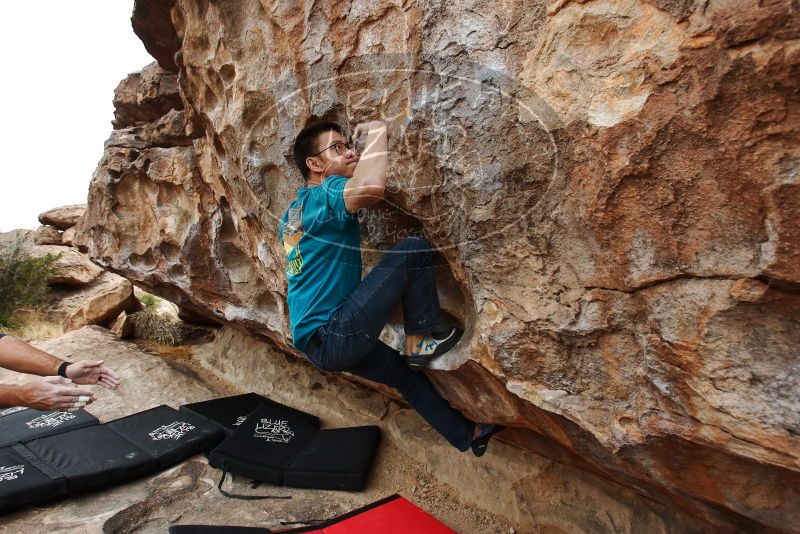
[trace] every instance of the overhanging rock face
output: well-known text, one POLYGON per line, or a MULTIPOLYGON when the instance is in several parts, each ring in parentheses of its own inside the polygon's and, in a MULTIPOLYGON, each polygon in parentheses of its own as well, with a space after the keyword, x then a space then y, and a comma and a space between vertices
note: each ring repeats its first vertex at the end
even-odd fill
POLYGON ((117 121, 93 180, 79 238, 95 261, 190 310, 268 338, 276 347, 292 353, 285 297, 284 259, 276 222, 301 183, 290 157, 294 135, 313 117, 349 122, 383 117, 390 124, 390 179, 386 201, 363 216, 365 270, 383 251, 408 234, 424 235, 439 250, 441 304, 468 326, 463 342, 430 374, 450 401, 472 416, 518 427, 511 435, 521 445, 615 481, 720 525, 788 530, 800 525, 800 27, 792 2, 674 3, 621 2, 484 4, 468 9, 454 5, 215 2, 136 2, 134 28, 158 61, 121 82, 115 96, 117 121))

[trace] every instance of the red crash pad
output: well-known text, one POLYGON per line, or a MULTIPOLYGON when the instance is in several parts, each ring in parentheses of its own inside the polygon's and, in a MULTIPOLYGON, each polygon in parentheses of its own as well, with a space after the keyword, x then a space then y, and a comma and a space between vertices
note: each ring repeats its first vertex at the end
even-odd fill
POLYGON ((399 495, 395 494, 329 520, 310 526, 274 531, 265 528, 220 526, 188 525, 173 526, 168 529, 170 534, 272 534, 278 533, 291 534, 307 533, 312 534, 457 534, 453 530, 443 524, 423 510, 399 495))
POLYGON ((423 510, 399 495, 393 495, 314 526, 275 531, 283 533, 336 534, 373 534, 377 533, 386 534, 457 534, 453 530, 443 524, 423 510))

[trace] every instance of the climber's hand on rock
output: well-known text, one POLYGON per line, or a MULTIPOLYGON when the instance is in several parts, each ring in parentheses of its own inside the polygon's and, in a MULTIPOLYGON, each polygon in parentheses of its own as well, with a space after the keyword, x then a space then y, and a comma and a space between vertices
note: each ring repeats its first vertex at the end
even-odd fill
POLYGON ((79 409, 97 399, 89 390, 76 387, 70 379, 57 376, 48 376, 20 387, 20 404, 27 407, 42 410, 52 410, 79 409))
POLYGON ((368 134, 385 133, 388 141, 388 129, 385 121, 376 120, 370 121, 358 123, 354 129, 350 141, 354 144, 360 136, 364 134, 368 134))

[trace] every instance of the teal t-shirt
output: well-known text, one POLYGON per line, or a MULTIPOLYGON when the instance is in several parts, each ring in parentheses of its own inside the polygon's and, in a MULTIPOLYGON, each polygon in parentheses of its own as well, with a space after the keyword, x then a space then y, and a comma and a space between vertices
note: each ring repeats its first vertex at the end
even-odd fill
POLYGON ((318 186, 299 188, 297 197, 289 206, 280 219, 278 235, 283 244, 288 263, 286 274, 288 285, 287 300, 294 347, 304 352, 310 337, 320 326, 327 324, 332 314, 361 281, 360 229, 356 214, 350 214, 345 207, 343 193, 347 178, 332 174, 318 186))

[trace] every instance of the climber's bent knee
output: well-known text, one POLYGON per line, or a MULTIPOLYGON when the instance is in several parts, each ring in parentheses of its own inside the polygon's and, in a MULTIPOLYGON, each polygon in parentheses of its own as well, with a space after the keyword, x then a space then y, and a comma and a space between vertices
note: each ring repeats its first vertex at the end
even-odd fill
POLYGON ((314 362, 317 367, 325 371, 337 372, 344 371, 360 362, 363 358, 367 356, 376 343, 365 330, 360 330, 354 333, 343 334, 333 331, 327 331, 323 343, 314 355, 314 362))

